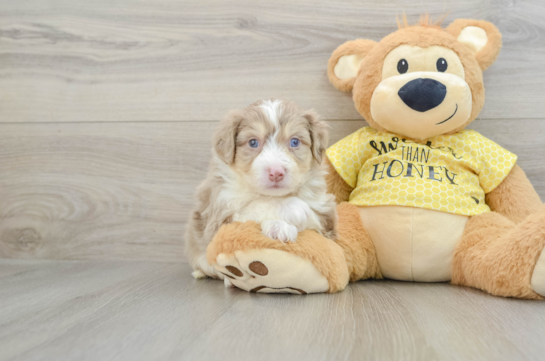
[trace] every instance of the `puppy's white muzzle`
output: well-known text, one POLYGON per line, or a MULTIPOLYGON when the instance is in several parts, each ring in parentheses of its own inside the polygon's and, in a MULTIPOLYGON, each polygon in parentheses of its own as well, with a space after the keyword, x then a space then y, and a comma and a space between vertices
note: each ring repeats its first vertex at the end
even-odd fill
POLYGON ((289 194, 293 189, 292 168, 296 166, 287 152, 289 151, 271 139, 264 147, 260 154, 254 160, 252 164, 252 182, 257 191, 261 194, 279 196, 289 194))

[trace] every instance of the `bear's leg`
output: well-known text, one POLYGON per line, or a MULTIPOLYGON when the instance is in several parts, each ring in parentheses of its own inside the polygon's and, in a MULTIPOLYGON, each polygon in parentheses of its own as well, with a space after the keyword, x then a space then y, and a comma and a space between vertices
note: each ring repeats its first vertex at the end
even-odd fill
POLYGON ((499 296, 532 299, 542 299, 545 294, 545 262, 542 252, 545 246, 545 207, 540 212, 529 216, 519 224, 515 224, 498 213, 491 212, 471 217, 467 224, 461 241, 457 246, 453 260, 452 283, 478 288, 499 296))
POLYGON ((272 293, 289 293, 300 294, 330 292, 336 292, 344 289, 349 279, 348 270, 343 251, 337 244, 313 231, 305 231, 300 233, 295 243, 284 243, 280 241, 271 239, 262 234, 260 226, 254 222, 234 223, 222 226, 207 249, 207 261, 214 266, 218 272, 224 275, 232 285, 249 292, 272 293))
POLYGON ((338 237, 336 242, 344 251, 345 256, 350 276, 350 281, 353 282, 370 278, 379 279, 383 278, 379 265, 374 244, 368 233, 365 229, 359 213, 358 207, 343 201, 337 208, 339 219, 337 228, 338 232, 338 237))
POLYGON ((231 284, 246 291, 266 293, 291 293, 300 294, 324 292, 338 292, 345 288, 349 280, 353 281, 370 277, 381 278, 373 244, 364 229, 357 208, 346 203, 338 206, 339 216, 338 237, 336 242, 326 238, 314 231, 308 230, 300 233, 295 243, 285 243, 270 239, 261 233, 260 226, 253 222, 235 223, 223 226, 207 248, 207 261, 228 278, 231 284))

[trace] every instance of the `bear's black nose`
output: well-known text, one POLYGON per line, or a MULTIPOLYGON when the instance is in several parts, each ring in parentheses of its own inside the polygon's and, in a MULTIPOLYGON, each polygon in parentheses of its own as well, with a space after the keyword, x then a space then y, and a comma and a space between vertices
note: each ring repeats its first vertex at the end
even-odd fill
POLYGON ((446 86, 435 80, 427 78, 419 78, 408 82, 399 90, 398 94, 405 104, 412 109, 420 112, 424 112, 434 108, 441 104, 446 95, 446 86))

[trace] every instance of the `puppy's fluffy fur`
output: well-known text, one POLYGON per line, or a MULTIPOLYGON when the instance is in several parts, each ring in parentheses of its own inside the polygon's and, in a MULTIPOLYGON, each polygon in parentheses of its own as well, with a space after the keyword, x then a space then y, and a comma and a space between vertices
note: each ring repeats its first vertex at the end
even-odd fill
POLYGON ((235 221, 255 221, 261 224, 263 234, 280 241, 295 241, 297 233, 305 229, 314 229, 329 238, 335 239, 337 218, 334 197, 326 193, 325 170, 321 165, 328 139, 327 126, 313 111, 303 111, 292 102, 275 99, 255 102, 243 110, 231 112, 219 125, 213 139, 213 155, 208 175, 198 189, 198 203, 189 220, 186 232, 186 252, 197 277, 207 275, 218 279, 224 276, 207 263, 205 256, 206 248, 222 225, 235 221))

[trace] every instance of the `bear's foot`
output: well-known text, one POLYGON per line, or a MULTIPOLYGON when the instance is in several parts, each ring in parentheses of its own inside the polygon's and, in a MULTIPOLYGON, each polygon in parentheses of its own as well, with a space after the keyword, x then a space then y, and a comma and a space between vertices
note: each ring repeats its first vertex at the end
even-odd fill
POLYGON ((541 296, 545 297, 545 251, 542 251, 540 257, 539 257, 533 272, 531 280, 531 284, 532 288, 535 292, 541 296))
POLYGON ((260 226, 254 222, 234 223, 222 226, 207 249, 207 263, 213 266, 219 275, 229 280, 228 286, 232 285, 249 292, 302 294, 326 292, 337 292, 345 288, 349 280, 349 273, 343 250, 338 244, 314 231, 308 230, 299 233, 295 243, 286 243, 271 239, 262 234, 260 226))
POLYGON ((329 288, 329 282, 314 266, 311 262, 287 252, 271 249, 262 249, 258 250, 236 251, 233 255, 219 254, 216 259, 217 263, 214 267, 229 279, 232 285, 249 292, 272 293, 283 293, 302 294, 327 292, 329 288))
POLYGON ((533 235, 537 247, 542 249, 541 251, 531 275, 531 287, 535 293, 545 298, 545 251, 543 248, 545 245, 545 206, 540 213, 528 217, 526 221, 525 230, 533 235))
POLYGON ((467 223, 463 238, 457 247, 453 261, 453 283, 478 288, 499 296, 529 299, 543 299, 545 294, 545 221, 545 208, 540 212, 530 215, 517 225, 496 212, 489 212, 474 216, 467 223))

